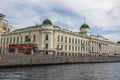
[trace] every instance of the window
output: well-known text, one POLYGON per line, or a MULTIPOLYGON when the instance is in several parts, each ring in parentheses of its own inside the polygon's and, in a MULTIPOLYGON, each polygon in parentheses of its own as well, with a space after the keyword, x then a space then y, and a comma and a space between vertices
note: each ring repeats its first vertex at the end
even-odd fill
POLYGON ((46 34, 46 40, 48 40, 48 34, 46 34))
POLYGON ((88 42, 86 40, 86 45, 88 45, 88 42))
POLYGON ((83 44, 85 45, 86 44, 84 39, 83 44))
POLYGON ((81 46, 81 52, 83 48, 81 46))
POLYGON ((56 49, 59 50, 59 45, 57 45, 56 49))
POLYGON ((9 42, 9 38, 7 38, 7 44, 9 42))
POLYGON ((63 45, 61 45, 61 50, 63 50, 63 45))
POLYGON ((10 44, 12 42, 12 38, 10 38, 10 44))
POLYGON ((69 50, 71 50, 71 46, 69 46, 69 50))
POLYGON ((46 51, 46 55, 48 55, 48 51, 46 51))
POLYGON ((36 41, 36 35, 34 33, 33 37, 33 41, 36 41))
POLYGON ((77 51, 77 47, 75 47, 76 52, 77 51))
POLYGON ((5 43, 5 39, 4 37, 4 42, 2 43, 5 43))
POLYGON ((19 41, 19 37, 17 37, 17 44, 19 41))
POLYGON ((31 41, 31 37, 32 36, 29 35, 25 36, 25 42, 31 41))
POLYGON ((57 55, 59 55, 59 52, 57 52, 57 55))
POLYGON ((65 38, 65 42, 67 43, 67 35, 65 38))
POLYGON ((74 38, 72 38, 72 42, 74 45, 74 38))
POLYGON ((63 42, 63 36, 61 36, 61 42, 63 42))
POLYGON ((82 44, 82 39, 81 41, 81 46, 82 44))
POLYGON ((45 49, 48 49, 48 44, 46 44, 45 47, 45 49))
POLYGON ((13 41, 15 44, 15 38, 14 36, 13 41))
POLYGON ((65 47, 65 50, 67 50, 67 44, 65 47))
POLYGON ((1 45, 2 43, 2 38, 1 40, 1 45))
POLYGON ((80 51, 80 47, 78 47, 78 51, 80 51))
POLYGON ((75 39, 75 44, 77 44, 77 39, 75 39))
POLYGON ((57 40, 58 38, 58 43, 60 40, 60 35, 58 35, 57 40))
POLYGON ((78 44, 80 44, 80 39, 78 39, 78 44))
POLYGON ((69 43, 71 43, 71 38, 69 38, 69 43))
POLYGON ((22 43, 22 38, 23 38, 21 35, 21 41, 22 43))
POLYGON ((92 52, 94 52, 94 48, 92 46, 92 52))
POLYGON ((72 50, 74 51, 74 46, 72 46, 72 50))

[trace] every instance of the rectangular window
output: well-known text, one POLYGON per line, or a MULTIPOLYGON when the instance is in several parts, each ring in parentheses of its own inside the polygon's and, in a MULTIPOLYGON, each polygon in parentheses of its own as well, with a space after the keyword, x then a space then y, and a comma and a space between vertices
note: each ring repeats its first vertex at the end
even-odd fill
POLYGON ((48 49, 48 44, 46 44, 45 49, 48 49))
POLYGON ((71 46, 69 46, 69 50, 71 50, 71 46))
POLYGON ((7 44, 9 42, 9 38, 7 38, 7 44))
POLYGON ((71 38, 69 38, 69 43, 71 43, 71 38))
POLYGON ((67 50, 67 44, 65 47, 65 50, 67 50))
POLYGON ((67 35, 65 38, 65 42, 67 43, 67 35))
POLYGON ((76 52, 77 51, 77 47, 75 47, 76 52))
POLYGON ((22 44, 22 39, 23 37, 21 35, 21 42, 22 44))
POLYGON ((81 52, 83 48, 81 46, 81 52))
POLYGON ((85 40, 84 39, 83 44, 85 44, 85 40))
POLYGON ((31 37, 32 36, 28 35, 26 36, 25 37, 25 42, 27 42, 31 41, 31 37))
POLYGON ((63 36, 61 36, 61 42, 63 42, 63 36))
POLYGON ((75 44, 77 44, 77 39, 75 39, 75 44))
POLYGON ((74 45, 74 38, 72 38, 72 42, 74 45))
POLYGON ((78 47, 78 51, 80 51, 80 47, 78 47))
POLYGON ((88 42, 86 40, 86 45, 88 45, 88 42))
POLYGON ((1 40, 1 45, 2 43, 2 38, 1 40))
POLYGON ((82 44, 82 39, 81 41, 81 46, 82 44))
POLYGON ((15 38, 14 36, 13 41, 15 44, 15 38))
POLYGON ((61 50, 63 50, 63 45, 61 45, 61 50))
POLYGON ((33 37, 33 41, 36 41, 36 35, 34 33, 33 37))
POLYGON ((56 49, 59 50, 59 45, 57 45, 56 49))
POLYGON ((58 38, 58 43, 60 40, 60 35, 58 35, 57 40, 58 38))
POLYGON ((10 44, 12 42, 12 38, 10 38, 10 44))
POLYGON ((17 44, 19 41, 19 37, 17 37, 17 44))
POLYGON ((5 42, 5 37, 4 39, 4 44, 5 42))
POLYGON ((48 40, 48 34, 46 34, 46 40, 48 40))
POLYGON ((72 46, 72 50, 74 51, 74 46, 72 46))
POLYGON ((78 39, 78 44, 80 44, 80 39, 78 39))

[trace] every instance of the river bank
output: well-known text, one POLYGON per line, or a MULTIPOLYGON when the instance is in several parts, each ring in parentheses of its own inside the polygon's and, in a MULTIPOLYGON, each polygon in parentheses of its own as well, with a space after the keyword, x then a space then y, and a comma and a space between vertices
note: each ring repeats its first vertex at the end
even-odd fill
POLYGON ((65 55, 67 56, 57 55, 36 55, 30 54, 32 55, 17 54, 0 54, 1 59, 0 62, 0 67, 8 67, 12 66, 10 67, 19 66, 17 67, 22 66, 27 66, 42 65, 57 64, 61 64, 76 63, 103 63, 108 62, 106 63, 111 62, 120 62, 120 57, 106 56, 102 57, 104 56, 71 56, 65 55))

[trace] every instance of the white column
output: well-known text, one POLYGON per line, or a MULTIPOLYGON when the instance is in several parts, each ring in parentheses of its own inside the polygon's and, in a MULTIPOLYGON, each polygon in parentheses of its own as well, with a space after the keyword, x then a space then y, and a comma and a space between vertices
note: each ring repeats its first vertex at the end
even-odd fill
POLYGON ((41 40, 42 44, 41 42, 42 46, 41 44, 43 50, 44 48, 44 33, 42 31, 42 39, 41 40))
POLYGON ((103 45, 103 53, 105 53, 105 42, 103 45))
POLYGON ((102 53, 103 45, 103 43, 101 43, 101 49, 100 53, 102 53))
POLYGON ((95 42, 95 53, 97 52, 96 49, 97 51, 96 40, 95 42))
POLYGON ((105 53, 107 53, 107 45, 105 43, 105 53))
POLYGON ((97 41, 97 54, 99 51, 99 45, 97 41))
POLYGON ((50 32, 50 47, 52 50, 53 46, 53 32, 50 32))

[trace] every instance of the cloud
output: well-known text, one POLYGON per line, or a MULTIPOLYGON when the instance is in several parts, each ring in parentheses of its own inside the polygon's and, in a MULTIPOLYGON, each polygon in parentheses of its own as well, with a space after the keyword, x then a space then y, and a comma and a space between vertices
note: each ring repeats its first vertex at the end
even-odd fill
MULTIPOLYGON (((120 4, 119 6, 120 0, 51 0, 53 1, 47 0, 24 0, 20 1, 16 0, 12 0, 4 1, 6 0, 1 0, 0 5, 0 13, 1 13, 5 14, 7 19, 9 20, 10 26, 11 24, 13 26, 13 30, 19 28, 35 25, 36 23, 41 24, 44 19, 48 18, 52 20, 53 24, 60 26, 60 27, 76 31, 79 31, 79 27, 84 23, 83 17, 85 16, 86 18, 86 22, 90 27, 93 32, 93 33, 97 35, 97 33, 104 36, 106 32, 108 32, 107 35, 115 34, 115 31, 119 33, 117 34, 120 34, 120 16, 119 18, 120 10, 120 4), (110 32, 111 30, 111 34, 110 32)), ((119 38, 116 38, 116 39, 120 40, 119 38)), ((119 35, 115 35, 117 36, 119 37, 119 35)), ((110 40, 114 40, 112 39, 110 38, 110 40)))
POLYGON ((120 36, 120 34, 115 33, 113 34, 108 34, 104 35, 104 37, 110 39, 111 41, 116 42, 120 40, 119 34, 120 36))

